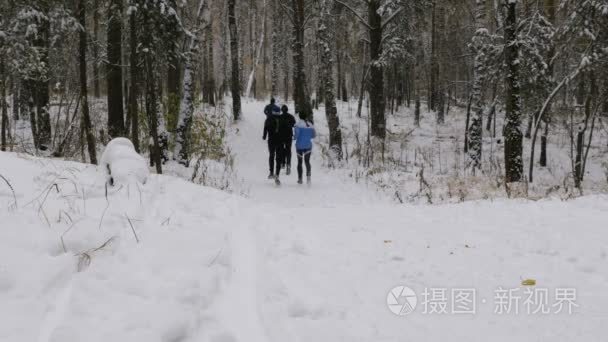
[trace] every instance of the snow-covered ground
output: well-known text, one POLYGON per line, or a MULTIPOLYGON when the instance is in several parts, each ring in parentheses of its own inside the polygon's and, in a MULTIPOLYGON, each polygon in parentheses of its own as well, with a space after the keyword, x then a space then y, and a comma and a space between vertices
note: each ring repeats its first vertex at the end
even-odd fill
POLYGON ((246 103, 242 122, 230 127, 229 144, 236 158, 235 167, 248 190, 245 198, 166 176, 151 175, 145 185, 131 183, 106 191, 104 173, 93 166, 0 152, 0 173, 10 184, 15 193, 0 179, 0 342, 97 342, 118 341, 173 342, 206 341, 216 342, 351 341, 603 341, 608 331, 608 244, 608 196, 594 195, 567 201, 490 200, 430 206, 401 205, 364 182, 356 182, 344 172, 322 168, 318 149, 313 156, 313 185, 297 186, 295 173, 283 178, 280 189, 267 179, 266 142, 262 141, 263 103, 246 103), (389 291, 399 285, 411 287, 417 295, 418 307, 410 315, 395 316, 386 304, 389 291), (475 290, 474 314, 452 314, 452 291, 475 290), (527 314, 526 289, 538 294, 531 311, 541 304, 546 289, 548 313, 527 314), (572 295, 575 290, 573 313, 555 313, 559 300, 554 295, 572 295), (519 313, 494 312, 503 308, 500 289, 511 290, 511 304, 519 303, 519 313), (524 279, 536 279, 536 287, 522 287, 524 279), (425 288, 434 293, 432 301, 425 301, 425 288), (430 313, 432 307, 440 311, 445 303, 447 314, 430 313))

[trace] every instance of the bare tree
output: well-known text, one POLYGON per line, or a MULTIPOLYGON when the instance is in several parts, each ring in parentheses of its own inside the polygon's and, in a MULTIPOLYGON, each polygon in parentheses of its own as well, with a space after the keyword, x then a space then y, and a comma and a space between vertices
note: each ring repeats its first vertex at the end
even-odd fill
POLYGON ((371 120, 371 135, 382 140, 386 137, 385 97, 384 90, 384 65, 381 59, 383 54, 383 47, 385 28, 404 10, 401 6, 391 12, 381 9, 382 0, 365 0, 364 2, 367 6, 367 20, 354 8, 345 2, 338 0, 334 0, 349 9, 367 30, 369 35, 370 80, 369 85, 370 108, 371 120))

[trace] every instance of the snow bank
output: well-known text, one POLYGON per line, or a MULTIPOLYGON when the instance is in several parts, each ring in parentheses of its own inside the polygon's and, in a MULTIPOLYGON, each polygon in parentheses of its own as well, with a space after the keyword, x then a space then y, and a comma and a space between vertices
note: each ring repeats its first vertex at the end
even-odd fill
POLYGON ((226 238, 226 224, 232 227, 238 224, 235 198, 218 191, 194 185, 176 178, 150 175, 145 186, 136 191, 128 186, 110 188, 106 197, 101 175, 95 166, 29 157, 0 152, 0 172, 14 187, 18 206, 13 205, 14 199, 12 192, 4 183, 0 185, 0 322, 0 342, 19 342, 194 341, 209 341, 200 337, 200 327, 213 336, 232 336, 229 332, 213 323, 216 309, 211 308, 228 277, 231 267, 226 238), (124 205, 132 205, 133 211, 126 210, 124 205), (199 205, 207 201, 218 205, 199 205))
POLYGON ((145 159, 137 153, 131 141, 126 138, 116 138, 109 142, 105 149, 101 159, 101 166, 107 177, 107 182, 111 185, 128 183, 134 181, 145 184, 149 175, 149 171, 145 159))

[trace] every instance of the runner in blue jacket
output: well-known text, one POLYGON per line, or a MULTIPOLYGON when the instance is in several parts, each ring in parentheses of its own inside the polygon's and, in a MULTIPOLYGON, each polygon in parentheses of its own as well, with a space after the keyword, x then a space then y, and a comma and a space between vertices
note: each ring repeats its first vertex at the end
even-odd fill
POLYGON ((275 98, 271 98, 270 103, 264 109, 264 114, 268 117, 271 115, 280 115, 281 113, 281 109, 276 105, 276 101, 275 98))
POLYGON ((303 172, 302 162, 304 161, 306 167, 307 183, 310 184, 311 180, 311 169, 310 160, 313 144, 312 146, 312 141, 316 136, 316 132, 313 125, 304 114, 300 113, 299 115, 300 119, 296 124, 294 129, 296 145, 296 149, 298 162, 297 166, 298 176, 298 184, 302 184, 303 172))

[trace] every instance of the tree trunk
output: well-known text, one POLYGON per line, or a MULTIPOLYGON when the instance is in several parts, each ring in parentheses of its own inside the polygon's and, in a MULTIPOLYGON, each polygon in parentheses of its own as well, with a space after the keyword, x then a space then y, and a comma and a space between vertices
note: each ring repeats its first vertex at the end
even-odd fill
POLYGON ((99 60, 99 9, 99 0, 94 0, 93 7, 93 44, 92 48, 93 58, 93 74, 94 94, 95 98, 100 98, 100 83, 99 60))
POLYGON ((268 40, 268 30, 267 5, 267 0, 265 0, 264 7, 264 16, 263 21, 264 19, 263 35, 262 60, 262 88, 265 96, 268 90, 267 87, 267 69, 268 59, 267 54, 268 40))
POLYGON ((149 9, 142 9, 142 22, 143 31, 142 44, 144 48, 144 64, 146 80, 146 90, 145 95, 146 109, 146 113, 151 140, 150 151, 150 158, 151 166, 155 166, 158 174, 162 174, 162 152, 161 139, 159 133, 159 105, 157 89, 156 70, 156 66, 154 53, 152 49, 152 36, 154 33, 154 25, 150 23, 150 19, 148 13, 149 9))
MULTIPOLYGON (((37 114, 35 119, 36 123, 32 128, 36 133, 37 137, 35 140, 38 149, 45 151, 50 148, 51 140, 51 124, 49 110, 49 102, 50 98, 49 91, 49 79, 48 75, 49 69, 49 47, 50 23, 48 19, 41 19, 40 25, 38 30, 38 34, 34 40, 34 45, 38 51, 40 60, 44 70, 37 77, 33 82, 33 87, 35 106, 37 114)), ((42 13, 49 14, 48 2, 40 4, 42 13)))
POLYGON ((85 135, 88 149, 89 159, 91 164, 97 164, 96 145, 95 136, 94 136, 89 113, 88 94, 87 66, 86 61, 87 42, 86 21, 86 0, 78 0, 78 19, 82 29, 79 33, 79 61, 80 83, 81 110, 82 116, 81 129, 85 135))
POLYGON ((11 84, 12 88, 12 112, 13 120, 16 121, 20 120, 20 112, 21 106, 19 93, 20 89, 20 84, 19 86, 20 81, 17 76, 12 76, 11 80, 12 80, 11 84))
POLYGON ((421 108, 421 102, 420 95, 417 93, 416 92, 415 103, 414 123, 416 127, 420 127, 420 119, 421 111, 420 106, 421 108))
POLYGON ((189 152, 189 140, 192 117, 194 109, 194 93, 193 80, 192 53, 196 53, 195 48, 192 48, 185 60, 182 90, 182 98, 180 108, 180 112, 177 125, 176 134, 174 154, 174 158, 179 163, 187 167, 189 166, 190 155, 189 152))
POLYGON ((281 29, 280 34, 281 32, 281 55, 281 66, 283 73, 283 102, 289 102, 290 86, 290 67, 289 63, 290 41, 291 36, 290 31, 286 29, 288 25, 286 25, 287 20, 285 20, 284 15, 280 15, 279 22, 281 29))
POLYGON ((342 55, 341 36, 340 38, 338 34, 335 35, 336 41, 336 76, 337 74, 336 80, 337 80, 335 93, 340 100, 342 99, 342 94, 341 96, 342 88, 342 78, 343 74, 342 69, 342 55))
POLYGON ((321 10, 318 29, 319 49, 321 56, 321 71, 320 76, 323 89, 325 104, 325 110, 329 131, 329 142, 330 150, 335 154, 333 155, 338 161, 342 160, 342 136, 339 118, 337 111, 335 95, 335 89, 333 77, 332 42, 335 41, 335 11, 337 4, 330 0, 323 0, 321 6, 321 10))
MULTIPOLYGON (((589 74, 590 83, 589 88, 586 92, 586 97, 584 106, 585 112, 585 117, 583 123, 579 125, 577 135, 575 164, 574 173, 575 187, 582 190, 582 182, 584 179, 586 155, 584 155, 585 145, 585 136, 588 129, 590 120, 594 114, 593 104, 593 100, 596 94, 596 84, 595 75, 589 74)), ((591 142, 590 138, 589 145, 591 142)))
POLYGON ((483 134, 483 94, 482 90, 484 82, 484 67, 482 59, 484 54, 483 49, 485 43, 484 33, 486 22, 486 0, 477 0, 475 10, 475 22, 476 32, 473 38, 473 48, 476 55, 474 63, 474 75, 472 95, 470 103, 471 103, 472 118, 470 127, 468 129, 468 144, 467 144, 469 160, 468 166, 474 170, 481 170, 482 164, 483 134))
POLYGON ((139 114, 138 107, 139 85, 139 70, 138 66, 139 58, 137 51, 137 26, 136 13, 134 10, 129 17, 130 34, 129 38, 130 42, 130 80, 129 103, 129 108, 128 106, 131 127, 130 128, 131 134, 130 134, 132 142, 136 151, 140 153, 139 132, 139 114))
POLYGON ((517 14, 516 9, 517 1, 505 0, 505 5, 507 9, 507 15, 505 21, 505 62, 507 66, 507 73, 505 82, 506 104, 506 118, 503 133, 505 144, 505 171, 506 183, 519 182, 523 181, 523 172, 522 145, 523 135, 520 129, 521 121, 521 105, 519 73, 519 48, 517 42, 517 14))
MULTIPOLYGON (((180 82, 180 68, 179 49, 180 31, 178 20, 172 20, 169 25, 168 29, 171 33, 172 41, 168 42, 169 47, 169 51, 167 71, 167 113, 169 130, 174 130, 176 126, 177 118, 179 111, 180 96, 179 92, 180 82)), ((177 10, 176 0, 169 0, 168 3, 173 9, 177 10)))
MULTIPOLYGON (((547 167, 547 144, 549 132, 550 124, 549 126, 550 119, 550 115, 545 114, 545 118, 543 119, 545 123, 545 127, 541 136, 540 158, 539 161, 541 167, 547 167)), ((547 16, 549 21, 554 25, 556 24, 556 11, 557 7, 555 1, 556 0, 545 0, 545 5, 547 16)), ((552 44, 547 57, 549 68, 548 72, 552 79, 554 75, 554 64, 553 59, 556 53, 554 44, 552 44)), ((548 114, 550 114, 550 107, 549 110, 548 114)))
POLYGON ((464 153, 468 153, 469 151, 470 139, 470 129, 469 122, 470 124, 471 111, 473 95, 471 95, 468 102, 466 116, 465 128, 464 143, 464 153))
POLYGON ((107 57, 108 61, 107 70, 107 90, 108 112, 108 133, 111 138, 119 137, 124 135, 124 118, 123 99, 122 68, 121 64, 122 52, 122 0, 111 0, 108 12, 107 39, 107 57))
POLYGON ((7 147, 7 133, 9 129, 8 115, 6 99, 6 84, 5 65, 4 58, 0 56, 0 99, 1 121, 1 126, 0 151, 6 151, 7 147))
POLYGON ((214 74, 214 44, 213 33, 212 26, 213 28, 212 19, 211 17, 209 24, 208 22, 207 31, 206 47, 207 57, 207 69, 206 73, 207 75, 206 80, 207 84, 208 100, 209 105, 216 107, 216 100, 215 96, 216 92, 216 86, 214 74))
POLYGON ((382 54, 382 43, 383 35, 382 18, 379 13, 380 0, 370 0, 368 3, 368 23, 370 28, 370 87, 369 91, 370 95, 371 127, 371 136, 384 141, 386 134, 385 102, 384 91, 384 83, 383 66, 378 62, 382 54))
POLYGON ((293 20, 293 42, 292 46, 293 54, 294 73, 293 77, 294 83, 294 89, 295 111, 314 121, 312 108, 308 91, 308 87, 305 69, 305 59, 304 49, 305 43, 304 39, 305 27, 305 19, 306 15, 305 10, 304 0, 292 0, 293 20))
POLYGON ((35 80, 27 80, 24 85, 22 89, 22 94, 24 97, 26 105, 26 110, 28 114, 30 121, 31 130, 33 139, 34 148, 38 150, 39 142, 38 127, 38 123, 35 106, 35 102, 34 97, 36 96, 35 85, 35 80))
POLYGON ((278 95, 279 69, 279 63, 281 54, 280 41, 280 31, 282 19, 279 9, 279 0, 272 0, 273 11, 272 18, 273 23, 278 18, 279 22, 272 25, 272 42, 271 81, 271 97, 273 98, 278 95))
POLYGON ((228 15, 230 38, 230 46, 232 67, 231 74, 231 90, 233 102, 233 118, 235 121, 239 120, 241 112, 241 87, 240 80, 239 57, 239 49, 237 21, 235 10, 235 4, 236 0, 228 0, 228 15))
POLYGON ((434 97, 436 102, 437 110, 437 124, 445 124, 445 104, 445 73, 446 71, 438 61, 440 60, 444 62, 445 41, 444 37, 445 33, 445 5, 443 0, 436 6, 435 28, 436 26, 435 39, 436 43, 435 54, 436 61, 434 75, 435 73, 435 93, 434 97))
POLYGON ((432 111, 436 110, 437 83, 438 73, 439 75, 437 56, 437 45, 436 14, 436 10, 437 6, 435 1, 432 2, 431 25, 431 50, 430 63, 431 61, 430 70, 430 80, 429 89, 428 108, 432 111))
POLYGON ((542 135, 541 136, 541 146, 539 162, 541 167, 546 167, 547 165, 547 146, 548 138, 549 122, 545 123, 545 128, 542 135))

